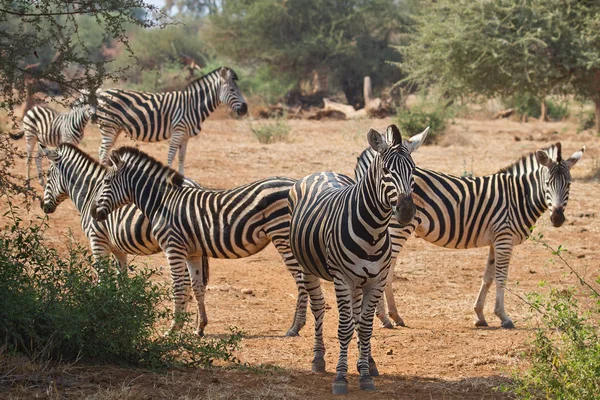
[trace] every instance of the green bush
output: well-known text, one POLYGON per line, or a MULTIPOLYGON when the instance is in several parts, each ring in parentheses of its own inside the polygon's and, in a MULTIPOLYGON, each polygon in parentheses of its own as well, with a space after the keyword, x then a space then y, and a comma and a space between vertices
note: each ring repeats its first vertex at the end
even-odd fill
POLYGON ((278 119, 274 122, 268 122, 262 123, 258 126, 250 126, 251 130, 260 143, 264 144, 268 144, 272 143, 277 142, 287 141, 290 133, 291 129, 290 125, 283 119, 278 119))
POLYGON ((444 133, 448 123, 456 114, 455 108, 445 100, 441 100, 436 102, 423 102, 408 109, 402 109, 398 110, 394 120, 404 132, 410 135, 416 134, 422 131, 428 126, 430 127, 427 143, 434 143, 437 138, 444 133))
POLYGON ((564 120, 568 118, 570 114, 569 109, 569 104, 567 100, 562 101, 558 100, 554 100, 549 98, 545 100, 546 107, 547 117, 550 121, 560 121, 564 120))
POLYGON ((56 250, 47 246, 43 238, 46 226, 33 224, 22 226, 22 221, 12 213, 15 209, 11 208, 12 225, 0 232, 0 341, 8 350, 24 353, 30 356, 61 360, 72 360, 81 358, 85 360, 157 367, 172 365, 196 366, 212 364, 214 360, 236 361, 233 352, 239 344, 242 334, 234 329, 230 337, 217 340, 202 340, 189 331, 163 338, 157 332, 158 323, 170 317, 169 313, 155 307, 169 299, 167 287, 154 284, 150 280, 156 273, 148 269, 139 269, 131 276, 119 273, 116 264, 107 261, 94 263, 88 252, 80 247, 71 248, 66 258, 61 257, 56 250))
MULTIPOLYGON (((539 98, 528 93, 518 93, 511 97, 503 100, 504 105, 509 108, 514 108, 517 115, 521 117, 527 117, 539 119, 541 115, 541 102, 539 98)), ((551 121, 560 121, 569 117, 569 106, 568 101, 562 101, 548 98, 545 99, 547 119, 551 121)))
MULTIPOLYGON (((529 352, 526 356, 531 364, 528 370, 517 373, 515 383, 510 389, 520 398, 535 399, 539 398, 574 399, 597 399, 600 392, 600 299, 596 285, 585 280, 571 267, 562 255, 563 249, 560 247, 552 252, 578 277, 581 290, 578 294, 574 289, 552 289, 548 295, 530 294, 527 301, 530 306, 541 314, 541 325, 537 330, 529 352)), ((600 284, 600 277, 595 283, 600 284)))

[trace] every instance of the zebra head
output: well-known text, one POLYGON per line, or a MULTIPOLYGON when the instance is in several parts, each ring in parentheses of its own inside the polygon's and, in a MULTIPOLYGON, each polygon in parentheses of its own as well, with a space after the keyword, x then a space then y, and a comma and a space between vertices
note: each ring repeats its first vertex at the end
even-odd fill
POLYGON ((555 160, 546 150, 538 150, 534 153, 539 164, 547 168, 544 184, 545 200, 546 204, 551 212, 550 219, 554 227, 561 227, 565 220, 564 209, 566 208, 569 196, 571 180, 570 170, 581 158, 585 150, 585 146, 580 150, 576 152, 567 160, 563 160, 561 154, 561 142, 555 144, 556 152, 555 160))
POLYGON ((72 109, 79 108, 84 108, 85 115, 89 119, 94 119, 96 115, 97 111, 97 101, 95 97, 90 95, 90 91, 86 89, 80 89, 80 96, 72 103, 71 107, 72 109))
POLYGON ((68 193, 59 170, 59 166, 61 158, 62 157, 58 150, 50 150, 40 143, 39 144, 39 152, 50 161, 50 166, 47 175, 47 181, 44 190, 44 195, 41 203, 41 207, 45 214, 49 214, 53 213, 61 202, 68 198, 68 193))
POLYGON ((247 104, 236 82, 238 78, 236 73, 231 69, 227 67, 222 67, 219 71, 220 86, 219 99, 222 103, 227 104, 232 110, 236 112, 238 116, 242 116, 246 114, 248 109, 247 104))
POLYGON ((412 199, 412 194, 414 182, 413 177, 414 163, 411 156, 412 152, 417 150, 423 142, 427 135, 429 127, 419 134, 412 137, 406 141, 402 141, 400 130, 395 125, 391 125, 387 128, 385 136, 373 129, 368 132, 368 140, 370 145, 378 154, 374 162, 380 184, 378 189, 381 202, 389 206, 398 222, 402 225, 409 225, 417 211, 412 199))
POLYGON ((107 172, 104 178, 96 200, 91 207, 91 216, 98 221, 105 221, 110 213, 119 208, 131 202, 130 199, 130 193, 126 189, 128 185, 123 172, 123 161, 116 151, 112 151, 109 157, 107 172))

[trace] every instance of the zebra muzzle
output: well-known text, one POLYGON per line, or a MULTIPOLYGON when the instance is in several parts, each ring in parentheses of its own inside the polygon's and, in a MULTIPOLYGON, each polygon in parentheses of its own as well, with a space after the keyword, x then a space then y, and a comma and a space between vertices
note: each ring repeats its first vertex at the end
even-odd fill
POLYGON ((41 209, 42 209, 44 213, 49 214, 53 213, 56 209, 56 205, 52 205, 45 202, 43 201, 45 200, 41 200, 40 203, 41 209))
POLYGON ((403 198, 400 202, 398 206, 394 208, 393 212, 395 217, 400 225, 405 226, 411 223, 416 213, 416 207, 412 201, 412 197, 408 196, 403 198))
POLYGON ((237 109, 236 112, 238 116, 242 116, 246 114, 248 110, 247 104, 246 103, 242 103, 237 109))
POLYGON ((554 227, 558 227, 562 226, 565 221, 565 218, 563 209, 559 208, 553 210, 550 216, 550 219, 554 227))
POLYGON ((90 213, 93 219, 97 220, 98 221, 105 221, 107 218, 108 214, 105 209, 102 209, 98 210, 97 207, 96 203, 93 203, 90 209, 90 213))

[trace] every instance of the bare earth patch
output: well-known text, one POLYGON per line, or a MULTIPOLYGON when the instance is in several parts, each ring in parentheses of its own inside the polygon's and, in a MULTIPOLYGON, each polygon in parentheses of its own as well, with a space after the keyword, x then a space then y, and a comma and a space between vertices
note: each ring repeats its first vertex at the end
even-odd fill
MULTIPOLYGON (((22 365, 25 360, 7 360, 0 371, 0 397, 25 399, 34 397, 110 399, 185 399, 261 398, 274 399, 329 398, 337 356, 337 315, 332 284, 324 283, 326 299, 332 307, 325 317, 327 375, 310 374, 314 326, 311 314, 299 338, 282 337, 291 323, 296 293, 295 284, 272 245, 264 251, 243 260, 211 260, 211 278, 207 295, 208 335, 226 334, 231 324, 246 332, 238 358, 252 366, 273 365, 281 368, 261 370, 175 370, 156 373, 138 369, 77 364, 67 367, 47 368, 37 374, 29 372, 16 381, 9 365, 22 365), (253 289, 250 295, 240 292, 245 288, 253 289)), ((396 266, 394 288, 398 307, 409 328, 374 329, 373 354, 382 376, 376 379, 377 393, 359 393, 357 374, 351 370, 349 398, 427 399, 432 398, 460 399, 505 398, 492 388, 509 380, 511 371, 524 367, 519 354, 524 351, 536 325, 535 315, 512 293, 507 293, 506 309, 518 328, 510 331, 498 329, 499 322, 493 314, 493 290, 485 310, 492 328, 476 330, 472 308, 480 283, 488 248, 460 251, 443 249, 416 239, 410 240, 396 266)), ((503 120, 489 121, 457 120, 437 145, 422 147, 413 157, 419 166, 458 175, 469 173, 480 175, 491 174, 526 153, 560 140, 566 157, 587 144, 585 155, 573 170, 574 178, 564 227, 554 229, 545 214, 536 228, 555 247, 561 244, 571 252, 567 256, 590 277, 599 276, 600 252, 596 244, 600 241, 599 209, 600 187, 598 180, 589 178, 598 164, 600 139, 588 133, 576 134, 574 125, 567 123, 521 123, 503 120)), ((209 187, 226 188, 274 175, 298 178, 316 171, 331 170, 352 175, 356 158, 366 146, 366 132, 370 126, 383 130, 392 120, 334 121, 291 121, 290 143, 258 144, 247 120, 207 120, 200 137, 190 140, 185 174, 209 187)), ((575 285, 575 280, 562 265, 549 262, 550 255, 541 246, 528 242, 516 248, 509 271, 509 289, 518 295, 538 289, 538 283, 543 279, 557 287, 575 285)), ((74 238, 87 244, 74 205, 68 200, 49 218, 48 240, 64 251, 70 229, 74 238)), ((122 136, 117 145, 132 144, 165 162, 169 143, 135 143, 122 136)), ((96 158, 100 142, 98 129, 89 126, 81 147, 96 158)), ((167 265, 163 255, 135 259, 135 264, 167 265)), ((43 215, 36 204, 29 214, 22 210, 24 221, 43 215)), ((355 365, 357 355, 353 346, 348 365, 355 365)), ((18 171, 25 175, 25 161, 19 160, 18 171)), ((163 268, 163 280, 169 280, 168 271, 163 268)))

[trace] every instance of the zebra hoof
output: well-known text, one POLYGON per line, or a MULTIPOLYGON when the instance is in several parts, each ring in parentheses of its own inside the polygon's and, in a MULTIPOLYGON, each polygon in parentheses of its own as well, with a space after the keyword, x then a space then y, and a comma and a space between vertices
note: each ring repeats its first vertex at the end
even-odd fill
POLYGON ((332 385, 332 394, 348 394, 348 382, 346 378, 342 376, 337 376, 332 385))
POLYGON ((325 358, 320 357, 320 358, 315 357, 312 362, 312 372, 319 373, 324 373, 326 370, 326 363, 324 359, 325 358))
POLYGON ((505 329, 515 329, 515 326, 512 320, 508 319, 501 323, 501 327, 505 329))
POLYGON ((375 391, 375 387, 373 378, 370 376, 363 376, 365 377, 360 377, 359 382, 359 388, 360 390, 369 391, 375 391))
POLYGON ((299 333, 292 328, 290 328, 287 332, 285 336, 288 337, 298 337, 299 335, 299 333))
POLYGON ((204 331, 204 329, 198 329, 196 332, 197 336, 201 337, 201 338, 205 336, 204 331))
POLYGON ((381 326, 386 329, 394 329, 394 326, 392 322, 388 320, 384 321, 386 322, 382 322, 381 326))
POLYGON ((478 320, 475 322, 475 326, 478 327, 487 327, 489 326, 486 320, 478 320))
POLYGON ((394 322, 395 322, 396 326, 405 327, 406 327, 406 325, 402 318, 399 316, 397 316, 393 318, 394 322))

